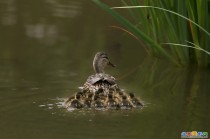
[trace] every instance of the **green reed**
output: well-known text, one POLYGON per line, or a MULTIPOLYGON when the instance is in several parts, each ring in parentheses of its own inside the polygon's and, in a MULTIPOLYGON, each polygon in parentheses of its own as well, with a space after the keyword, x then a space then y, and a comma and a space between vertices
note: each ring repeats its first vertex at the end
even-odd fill
POLYGON ((141 40, 148 47, 150 52, 154 55, 162 55, 177 65, 188 65, 192 64, 201 67, 210 65, 210 2, 207 0, 141 0, 134 0, 126 1, 122 0, 122 7, 111 7, 107 5, 99 0, 92 0, 102 8, 113 16, 123 27, 141 40), (125 18, 122 14, 118 13, 120 8, 128 11, 131 18, 125 18))

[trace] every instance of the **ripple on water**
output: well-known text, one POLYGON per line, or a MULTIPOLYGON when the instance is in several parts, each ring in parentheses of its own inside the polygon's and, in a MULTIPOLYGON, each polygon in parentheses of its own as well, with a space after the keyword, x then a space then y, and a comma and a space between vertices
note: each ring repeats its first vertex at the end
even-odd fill
MULTIPOLYGON (((123 109, 115 110, 103 108, 87 108, 77 109, 69 107, 70 108, 65 108, 64 106, 64 102, 66 98, 57 98, 53 99, 47 99, 43 104, 39 104, 38 107, 45 110, 51 112, 49 113, 53 115, 66 116, 70 116, 70 117, 78 119, 79 118, 84 118, 84 116, 88 116, 88 118, 86 119, 88 122, 92 122, 93 121, 93 117, 95 117, 95 115, 108 116, 120 116, 127 117, 132 114, 137 112, 142 111, 142 107, 141 109, 123 109)), ((38 103, 36 102, 32 102, 36 104, 38 103)))

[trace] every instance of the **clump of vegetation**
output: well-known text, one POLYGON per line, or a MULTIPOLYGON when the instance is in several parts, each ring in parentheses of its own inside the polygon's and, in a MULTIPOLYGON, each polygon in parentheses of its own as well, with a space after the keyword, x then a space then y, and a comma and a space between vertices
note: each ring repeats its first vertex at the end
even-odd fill
POLYGON ((151 55, 160 56, 164 56, 173 63, 177 65, 195 65, 199 67, 206 67, 210 65, 210 1, 206 0, 146 0, 142 1, 136 0, 132 0, 127 2, 123 0, 122 1, 123 6, 119 7, 111 7, 107 5, 99 0, 92 0, 102 8, 112 15, 123 27, 119 27, 128 31, 144 43, 148 50, 151 55), (129 11, 129 15, 133 18, 129 20, 122 15, 118 12, 117 12, 119 8, 122 8, 129 11))

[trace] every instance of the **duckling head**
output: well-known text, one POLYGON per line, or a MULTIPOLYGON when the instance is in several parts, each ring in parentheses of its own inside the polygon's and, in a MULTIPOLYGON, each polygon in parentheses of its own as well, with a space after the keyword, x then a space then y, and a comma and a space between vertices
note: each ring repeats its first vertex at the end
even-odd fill
POLYGON ((80 94, 76 94, 75 98, 78 99, 80 99, 80 94))
POLYGON ((130 98, 134 98, 135 97, 134 93, 129 93, 130 98))
POLYGON ((108 99, 113 99, 113 95, 112 94, 108 94, 108 99))
POLYGON ((103 88, 100 88, 94 93, 98 94, 102 93, 104 91, 103 88))
POLYGON ((92 98, 93 94, 94 93, 90 93, 89 95, 88 93, 88 98, 92 98))
POLYGON ((99 98, 99 96, 98 95, 94 95, 94 101, 98 100, 99 98))
POLYGON ((124 94, 122 97, 123 100, 126 100, 127 98, 126 94, 125 96, 124 94))
POLYGON ((119 96, 123 96, 125 94, 121 91, 118 92, 119 96))

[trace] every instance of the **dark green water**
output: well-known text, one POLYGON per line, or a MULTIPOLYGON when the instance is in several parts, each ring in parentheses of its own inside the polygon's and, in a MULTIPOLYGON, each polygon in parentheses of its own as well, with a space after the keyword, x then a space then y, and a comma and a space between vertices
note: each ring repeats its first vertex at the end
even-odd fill
MULTIPOLYGON (((31 2, 24 0, 20 1, 12 0, 0 0, 0 113, 0 139, 56 139, 60 138, 83 139, 121 139, 125 138, 140 139, 175 139, 180 138, 181 131, 205 131, 210 132, 210 84, 210 74, 209 70, 202 70, 187 68, 177 68, 162 60, 147 58, 147 54, 138 42, 133 38, 119 30, 109 27, 112 25, 118 25, 109 15, 88 0, 54 1, 47 0, 43 1, 39 0, 31 2), (108 68, 107 72, 118 78, 118 82, 120 87, 130 91, 134 91, 143 100, 146 105, 142 110, 112 111, 99 111, 83 110, 70 112, 60 107, 63 99, 77 91, 77 87, 81 86, 89 75, 93 73, 92 66, 92 59, 96 51, 107 51, 112 62, 116 64, 118 68, 108 68)), ((112 4, 117 6, 117 1, 112 4)))

